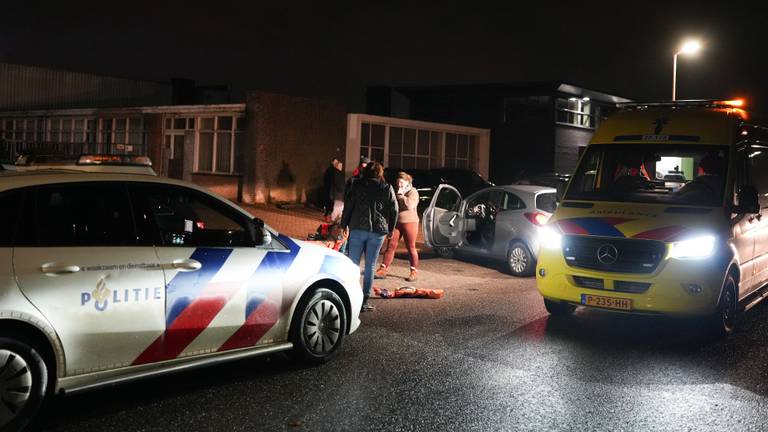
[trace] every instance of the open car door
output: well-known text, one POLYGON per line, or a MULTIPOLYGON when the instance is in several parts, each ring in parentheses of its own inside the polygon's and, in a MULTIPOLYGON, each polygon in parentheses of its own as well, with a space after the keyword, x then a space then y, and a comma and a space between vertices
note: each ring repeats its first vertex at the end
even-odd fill
POLYGON ((429 206, 424 212, 422 221, 425 241, 427 245, 437 250, 454 248, 460 244, 463 238, 463 233, 465 222, 464 218, 460 213, 462 199, 461 195, 456 188, 446 184, 441 184, 435 192, 429 206))

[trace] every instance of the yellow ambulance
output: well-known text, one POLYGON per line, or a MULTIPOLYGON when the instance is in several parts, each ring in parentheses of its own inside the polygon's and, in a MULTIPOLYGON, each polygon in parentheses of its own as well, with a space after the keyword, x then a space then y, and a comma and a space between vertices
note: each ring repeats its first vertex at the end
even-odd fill
POLYGON ((537 285, 549 313, 556 315, 571 314, 578 305, 633 313, 704 317, 714 333, 727 334, 733 330, 736 314, 751 307, 768 295, 760 290, 768 279, 768 129, 750 123, 742 101, 716 100, 626 104, 600 126, 583 154, 552 218, 540 232, 541 247, 536 270, 537 285))

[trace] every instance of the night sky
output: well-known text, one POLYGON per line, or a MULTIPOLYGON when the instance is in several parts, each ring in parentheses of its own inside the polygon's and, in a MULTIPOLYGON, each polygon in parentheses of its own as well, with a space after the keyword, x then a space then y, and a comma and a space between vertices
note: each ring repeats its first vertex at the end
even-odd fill
POLYGON ((0 61, 46 66, 125 77, 166 81, 173 76, 195 79, 199 84, 229 84, 236 89, 260 89, 335 99, 346 103, 350 111, 363 111, 366 85, 422 85, 559 80, 627 97, 644 100, 670 98, 672 55, 685 36, 700 36, 706 47, 697 58, 680 58, 678 73, 678 99, 745 96, 750 104, 768 110, 765 15, 754 9, 758 2, 718 2, 719 6, 708 6, 700 2, 524 2, 441 2, 370 1, 344 2, 252 1, 164 2, 157 1, 85 2, 64 0, 59 2, 5 1, 0 12, 0 61))

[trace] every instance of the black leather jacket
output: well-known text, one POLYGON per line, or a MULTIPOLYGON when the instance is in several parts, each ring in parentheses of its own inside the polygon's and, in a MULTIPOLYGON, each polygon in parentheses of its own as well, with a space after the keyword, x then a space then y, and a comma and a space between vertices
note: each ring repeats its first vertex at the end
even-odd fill
POLYGON ((393 231, 397 222, 398 206, 393 188, 387 182, 368 178, 355 181, 346 197, 341 223, 342 227, 347 227, 351 230, 357 229, 390 235, 393 231))

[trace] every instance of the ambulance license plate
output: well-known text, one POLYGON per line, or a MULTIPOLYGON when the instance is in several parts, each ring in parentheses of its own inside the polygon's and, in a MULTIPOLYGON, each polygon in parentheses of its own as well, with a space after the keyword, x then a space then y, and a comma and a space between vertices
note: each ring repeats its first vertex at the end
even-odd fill
POLYGON ((586 294, 581 294, 581 303, 584 305, 612 309, 623 310, 628 311, 632 309, 632 300, 630 299, 601 296, 586 294))

